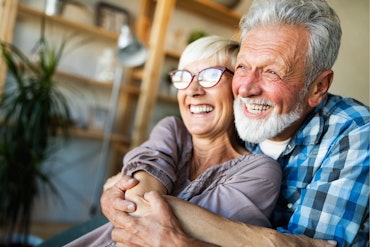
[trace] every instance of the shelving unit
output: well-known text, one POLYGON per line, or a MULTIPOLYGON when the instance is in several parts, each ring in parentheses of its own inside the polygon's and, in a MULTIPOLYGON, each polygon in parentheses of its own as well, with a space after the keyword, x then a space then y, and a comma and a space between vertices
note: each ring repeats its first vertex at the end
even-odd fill
MULTIPOLYGON (((103 166, 98 157, 107 138, 103 130, 97 130, 86 128, 70 128, 71 140, 70 145, 64 147, 59 156, 66 161, 60 165, 66 169, 65 173, 58 172, 60 188, 63 189, 63 180, 65 185, 64 194, 66 201, 71 202, 71 208, 67 210, 59 208, 57 204, 50 208, 39 207, 40 214, 35 215, 53 221, 65 221, 69 219, 83 219, 89 216, 88 209, 98 203, 99 191, 106 176, 115 173, 120 169, 123 155, 129 150, 147 139, 150 128, 158 119, 161 114, 153 113, 159 109, 158 105, 166 107, 177 107, 177 100, 175 96, 160 92, 160 83, 166 61, 178 61, 181 49, 167 49, 166 44, 169 26, 174 19, 173 14, 178 9, 188 12, 190 17, 195 15, 216 23, 225 25, 236 31, 240 16, 233 11, 214 3, 210 0, 140 0, 140 6, 136 15, 136 35, 147 47, 149 52, 147 60, 144 66, 136 68, 124 68, 125 80, 120 86, 118 107, 115 116, 115 124, 113 132, 109 136, 110 149, 109 158, 103 158, 104 162, 109 162, 108 166, 103 166), (103 173, 101 169, 107 170, 107 174, 103 173), (72 184, 76 190, 72 191, 72 184)), ((95 26, 79 23, 60 16, 46 16, 42 11, 20 4, 20 0, 0 0, 0 39, 9 42, 13 42, 13 34, 17 35, 17 40, 24 40, 20 33, 28 29, 29 20, 35 25, 36 21, 46 18, 46 22, 61 30, 71 30, 85 36, 98 40, 99 44, 115 46, 118 38, 117 34, 95 26)), ((63 83, 72 83, 86 90, 95 90, 99 93, 105 94, 114 88, 113 82, 101 82, 78 73, 79 70, 73 72, 66 67, 56 73, 56 78, 63 83)), ((0 60, 0 93, 3 88, 6 72, 0 60)), ((90 61, 96 57, 89 56, 90 61)), ((80 66, 74 63, 74 67, 80 66)), ((80 64, 82 68, 85 64, 80 64)))
POLYGON ((158 97, 152 92, 157 92, 160 80, 160 76, 159 72, 162 68, 165 56, 179 57, 179 52, 165 50, 165 42, 167 31, 174 9, 178 7, 187 11, 191 14, 199 15, 217 23, 221 22, 236 30, 241 16, 233 11, 213 2, 209 0, 157 0, 156 4, 151 0, 141 0, 142 9, 137 28, 139 30, 148 30, 148 23, 152 22, 150 34, 146 34, 149 38, 148 45, 150 49, 149 56, 144 68, 144 73, 141 85, 142 92, 138 102, 138 109, 135 118, 131 147, 134 147, 145 141, 148 135, 150 119, 152 118, 151 111, 158 97), (150 11, 154 8, 154 16, 152 17, 153 13, 150 11))
MULTIPOLYGON (((157 100, 174 104, 178 103, 176 97, 158 93, 158 89, 160 78, 160 73, 165 57, 178 59, 180 55, 179 51, 165 49, 165 42, 168 26, 171 20, 171 16, 175 8, 179 8, 189 12, 190 15, 198 15, 217 23, 221 22, 235 29, 240 19, 240 15, 229 9, 213 2, 209 0, 188 0, 184 1, 178 0, 159 0, 155 2, 152 0, 141 0, 141 6, 136 28, 137 30, 146 30, 145 35, 141 34, 144 43, 148 45, 149 49, 149 55, 144 68, 134 69, 130 72, 130 80, 139 81, 140 88, 136 85, 127 84, 122 86, 121 91, 121 98, 125 96, 136 97, 137 103, 137 109, 134 118, 134 125, 131 133, 122 133, 125 139, 131 139, 128 149, 137 146, 147 138, 153 109, 157 100), (154 32, 157 35, 149 35, 154 32)), ((47 21, 65 27, 94 36, 98 36, 101 39, 105 39, 110 42, 116 42, 118 35, 102 28, 83 24, 57 16, 47 16, 41 11, 33 9, 22 4, 16 4, 17 8, 16 12, 19 18, 41 18, 45 17, 47 21)), ((88 78, 63 72, 58 72, 58 76, 61 76, 66 79, 99 87, 111 87, 113 83, 101 83, 88 78)), ((129 102, 125 99, 121 99, 123 118, 127 121, 129 102)), ((8 32, 13 28, 8 25, 8 32)), ((126 132, 131 128, 125 128, 126 132)), ((140 31, 138 31, 138 35, 140 36, 140 31)), ((14 9, 14 1, 12 1, 14 9)))
MULTIPOLYGON (((176 97, 158 92, 162 67, 166 58, 176 59, 180 58, 180 51, 176 50, 166 49, 165 43, 169 25, 175 8, 179 8, 189 12, 189 16, 196 15, 204 17, 213 22, 228 25, 232 29, 236 29, 241 16, 229 9, 215 3, 210 0, 141 0, 136 22, 136 32, 139 38, 149 49, 148 59, 143 67, 127 70, 128 80, 121 85, 119 106, 116 123, 133 123, 118 127, 111 139, 119 149, 124 152, 140 144, 147 138, 154 108, 157 101, 177 105, 176 97), (132 104, 136 105, 133 109, 132 104)), ((95 26, 80 23, 57 16, 49 16, 40 11, 19 3, 13 0, 5 0, 0 13, 6 11, 7 15, 2 14, 0 22, 4 23, 6 17, 9 24, 9 17, 13 13, 14 18, 46 18, 46 21, 88 35, 97 37, 111 43, 115 43, 118 38, 117 34, 95 26)), ((85 86, 112 89, 113 82, 102 83, 93 79, 63 71, 58 71, 57 78, 75 82, 85 86)), ((73 130, 70 134, 84 137, 97 139, 102 138, 103 133, 95 130, 73 130)), ((6 26, 0 25, 0 35, 11 41, 14 24, 6 26)), ((0 71, 0 79, 5 77, 5 71, 0 71)))

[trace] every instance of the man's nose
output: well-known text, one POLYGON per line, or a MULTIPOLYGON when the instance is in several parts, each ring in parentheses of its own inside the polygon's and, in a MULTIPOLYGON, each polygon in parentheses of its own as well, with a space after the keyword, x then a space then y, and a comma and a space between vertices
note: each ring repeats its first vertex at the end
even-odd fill
POLYGON ((255 73, 249 73, 248 75, 240 76, 236 75, 235 74, 233 79, 236 85, 237 89, 237 90, 236 94, 242 97, 249 97, 261 95, 263 90, 262 89, 261 84, 262 86, 262 80, 260 76, 255 73))

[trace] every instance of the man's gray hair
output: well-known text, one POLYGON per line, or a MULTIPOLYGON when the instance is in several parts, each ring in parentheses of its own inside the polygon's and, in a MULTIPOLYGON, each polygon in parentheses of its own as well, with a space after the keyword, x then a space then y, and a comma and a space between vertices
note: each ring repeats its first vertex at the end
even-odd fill
POLYGON ((337 57, 341 41, 342 32, 339 18, 333 9, 323 0, 255 0, 247 14, 243 16, 240 22, 241 36, 241 42, 250 30, 257 27, 265 27, 277 25, 296 25, 301 26, 307 29, 309 37, 308 44, 308 50, 306 58, 306 75, 305 73, 306 89, 310 85, 321 72, 325 70, 331 69, 337 57))

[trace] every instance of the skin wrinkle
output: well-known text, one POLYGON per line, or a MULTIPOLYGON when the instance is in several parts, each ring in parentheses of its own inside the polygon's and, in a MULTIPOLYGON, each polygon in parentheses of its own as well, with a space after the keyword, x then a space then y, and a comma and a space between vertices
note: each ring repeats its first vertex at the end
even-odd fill
MULTIPOLYGON (((277 67, 278 73, 284 73, 283 80, 270 80, 263 78, 256 78, 259 82, 252 82, 253 78, 251 80, 252 84, 258 84, 262 91, 261 95, 250 95, 256 97, 267 98, 275 103, 278 114, 290 112, 295 107, 296 103, 288 104, 284 104, 284 95, 290 96, 292 102, 296 102, 300 101, 299 93, 304 87, 304 61, 305 49, 300 48, 307 47, 307 43, 299 37, 307 33, 304 28, 295 27, 296 31, 292 32, 289 26, 284 26, 274 31, 275 27, 259 28, 251 31, 243 42, 241 49, 245 51, 238 54, 247 54, 243 56, 238 56, 236 73, 239 77, 239 64, 248 64, 249 58, 253 64, 258 64, 252 71, 264 71, 268 69, 274 69, 277 67), (272 42, 269 40, 275 40, 276 36, 279 36, 279 42, 272 42), (303 43, 300 45, 294 46, 290 45, 297 42, 303 43), (273 57, 279 57, 280 61, 276 61, 273 57), (290 35, 281 35, 281 31, 290 35), (297 80, 302 82, 297 84, 297 80), (285 94, 280 96, 280 92, 285 94), (278 66, 272 65, 278 63, 278 66), (300 47, 299 51, 296 47, 300 47), (298 69, 293 70, 294 67, 298 69), (286 61, 291 61, 290 63, 286 61)), ((238 94, 234 86, 234 95, 238 94)), ((238 93, 242 96, 248 96, 238 93)))
MULTIPOLYGON (((311 109, 312 105, 306 101, 302 101, 302 98, 308 99, 311 95, 312 91, 308 94, 305 87, 305 68, 306 54, 308 43, 303 37, 307 37, 307 31, 304 27, 284 25, 278 28, 274 26, 255 28, 246 35, 242 43, 237 61, 236 69, 233 80, 233 91, 235 99, 239 96, 243 98, 265 100, 273 102, 273 106, 264 111, 256 112, 250 111, 244 103, 239 106, 241 114, 249 117, 250 123, 254 122, 253 127, 259 121, 263 119, 268 119, 269 124, 275 123, 273 130, 265 133, 259 132, 254 135, 254 137, 250 137, 252 142, 265 138, 270 138, 276 141, 281 141, 290 137, 298 128, 311 109), (276 116, 287 116, 286 120, 280 118, 276 119, 276 116), (270 72, 276 69, 279 76, 270 72), (287 115, 292 113, 296 111, 295 115, 287 115)), ((237 120, 239 134, 245 138, 244 132, 250 132, 252 127, 244 126, 248 123, 242 123, 237 120)))

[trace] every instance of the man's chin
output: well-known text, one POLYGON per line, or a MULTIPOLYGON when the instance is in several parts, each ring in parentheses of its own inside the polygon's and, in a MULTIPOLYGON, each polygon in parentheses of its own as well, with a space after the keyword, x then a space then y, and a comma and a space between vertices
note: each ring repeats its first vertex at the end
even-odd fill
POLYGON ((267 119, 251 119, 245 116, 240 108, 234 108, 235 122, 236 129, 238 133, 240 138, 245 141, 253 143, 259 143, 267 139, 272 138, 277 136, 281 133, 286 129, 299 118, 300 115, 299 112, 294 112, 290 114, 282 115, 278 115, 274 114, 270 115, 267 119))
POLYGON ((249 124, 237 124, 237 121, 236 123, 236 128, 240 138, 244 141, 252 143, 259 143, 265 140, 273 137, 277 135, 276 131, 270 130, 272 129, 265 131, 267 130, 261 129, 264 127, 259 124, 255 124, 247 126, 249 124))

